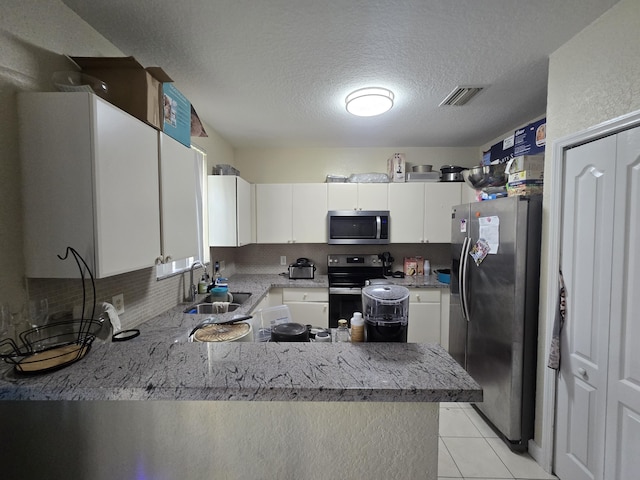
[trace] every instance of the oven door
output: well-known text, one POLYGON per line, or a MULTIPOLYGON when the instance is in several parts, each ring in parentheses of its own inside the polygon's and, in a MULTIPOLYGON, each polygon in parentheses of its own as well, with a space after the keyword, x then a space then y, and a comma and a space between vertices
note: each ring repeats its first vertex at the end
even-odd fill
POLYGON ((362 291, 361 287, 329 287, 329 328, 337 328, 339 319, 344 319, 349 322, 354 312, 362 312, 362 291))

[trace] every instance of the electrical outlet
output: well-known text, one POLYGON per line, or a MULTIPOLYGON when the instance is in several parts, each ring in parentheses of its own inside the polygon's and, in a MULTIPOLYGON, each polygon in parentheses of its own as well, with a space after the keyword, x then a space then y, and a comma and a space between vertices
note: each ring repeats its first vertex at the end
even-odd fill
POLYGON ((224 260, 223 260, 219 262, 219 267, 220 271, 224 271, 226 267, 225 262, 224 260))
POLYGON ((112 303, 118 315, 125 313, 124 304, 124 299, 123 294, 119 294, 112 297, 112 303))
POLYGON ((280 265, 286 266, 287 264, 286 256, 280 256, 280 265))

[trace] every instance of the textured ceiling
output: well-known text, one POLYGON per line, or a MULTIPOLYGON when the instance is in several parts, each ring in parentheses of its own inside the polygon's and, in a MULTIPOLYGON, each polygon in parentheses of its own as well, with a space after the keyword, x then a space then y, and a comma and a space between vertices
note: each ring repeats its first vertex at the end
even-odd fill
MULTIPOLYGON (((108 0, 62 0, 68 6, 127 55, 134 55, 144 66, 160 65, 174 80, 178 88, 189 98, 201 117, 235 147, 282 147, 479 146, 522 123, 545 113, 548 56, 611 7, 618 0, 350 0, 108 0), (345 111, 344 98, 353 90, 368 86, 384 86, 396 93, 394 108, 384 116, 356 118, 345 111), (437 105, 458 85, 486 85, 488 87, 464 107, 443 107, 437 105)), ((66 52, 73 56, 83 52, 66 52)))

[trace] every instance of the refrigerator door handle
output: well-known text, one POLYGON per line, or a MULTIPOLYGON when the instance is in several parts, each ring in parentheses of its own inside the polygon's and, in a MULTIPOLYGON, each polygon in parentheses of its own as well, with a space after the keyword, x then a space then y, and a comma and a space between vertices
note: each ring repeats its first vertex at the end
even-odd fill
POLYGON ((467 283, 468 265, 468 255, 471 245, 471 238, 466 237, 463 245, 460 263, 459 284, 459 288, 463 313, 463 318, 468 321, 470 321, 468 304, 467 299, 467 289, 468 281, 467 283))

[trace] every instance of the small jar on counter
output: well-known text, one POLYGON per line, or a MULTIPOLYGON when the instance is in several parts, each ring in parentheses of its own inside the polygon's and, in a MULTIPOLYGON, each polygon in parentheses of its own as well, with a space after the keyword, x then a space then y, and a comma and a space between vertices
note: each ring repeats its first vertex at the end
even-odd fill
POLYGON ((335 342, 350 342, 350 334, 347 325, 347 320, 343 319, 338 319, 338 327, 336 331, 335 338, 335 342))
POLYGON ((350 321, 351 325, 351 342, 365 342, 364 333, 364 320, 361 312, 354 312, 353 316, 350 321))
POLYGON ((424 264, 423 271, 425 276, 429 276, 431 273, 430 261, 427 259, 424 260, 424 264))

